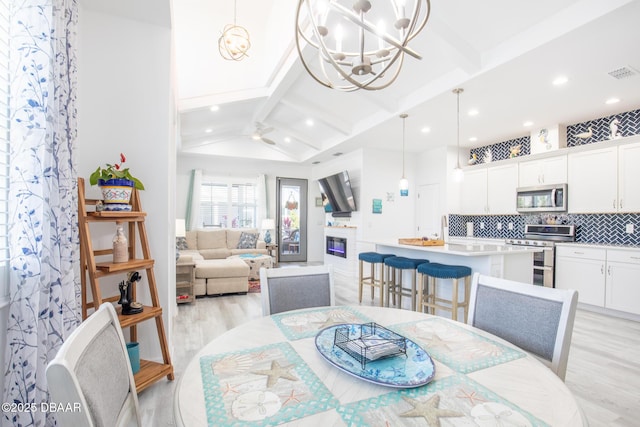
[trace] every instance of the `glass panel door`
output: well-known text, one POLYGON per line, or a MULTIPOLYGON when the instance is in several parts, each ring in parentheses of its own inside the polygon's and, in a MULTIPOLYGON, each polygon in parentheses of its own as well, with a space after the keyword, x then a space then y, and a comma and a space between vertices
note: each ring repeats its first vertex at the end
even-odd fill
POLYGON ((277 229, 279 258, 279 262, 298 261, 305 262, 307 258, 307 179, 284 178, 276 177, 276 216, 278 219, 277 229))

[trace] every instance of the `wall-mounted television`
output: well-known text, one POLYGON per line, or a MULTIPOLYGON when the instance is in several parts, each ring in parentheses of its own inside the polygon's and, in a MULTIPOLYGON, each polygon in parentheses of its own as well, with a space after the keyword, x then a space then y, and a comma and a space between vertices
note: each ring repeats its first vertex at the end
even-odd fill
POLYGON ((323 200, 323 204, 325 208, 325 212, 332 212, 333 216, 350 216, 350 213, 357 210, 356 204, 351 185, 348 172, 344 171, 318 180, 323 200))

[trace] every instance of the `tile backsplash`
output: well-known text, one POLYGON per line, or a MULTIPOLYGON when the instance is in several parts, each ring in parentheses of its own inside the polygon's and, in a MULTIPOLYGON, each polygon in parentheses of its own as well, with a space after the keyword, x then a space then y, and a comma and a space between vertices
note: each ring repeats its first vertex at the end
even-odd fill
MULTIPOLYGON (((567 126, 567 147, 573 147, 610 140, 612 135, 612 122, 617 119, 617 133, 619 133, 619 137, 627 137, 640 134, 640 109, 630 111, 603 117, 567 126), (583 136, 590 134, 587 138, 583 136)), ((530 135, 526 135, 518 138, 480 147, 470 149, 470 157, 475 155, 477 160, 474 164, 479 164, 486 163, 487 149, 491 152, 491 161, 497 161, 510 158, 510 148, 520 145, 520 151, 517 157, 528 156, 531 152, 531 146, 530 135)))
MULTIPOLYGON (((565 222, 576 226, 576 242, 581 243, 640 246, 640 213, 628 213, 626 214, 566 214, 561 216, 565 222), (626 227, 629 223, 634 225, 634 233, 626 233, 626 227)), ((473 222, 474 237, 483 238, 513 239, 524 238, 524 225, 541 223, 541 215, 458 215, 450 214, 449 219, 449 236, 466 236, 466 222, 473 222)))
POLYGON ((604 141, 611 139, 612 130, 611 129, 611 124, 614 120, 618 120, 618 129, 619 137, 626 137, 640 134, 640 109, 592 120, 568 126, 567 127, 567 147, 572 147, 604 141), (587 138, 579 138, 577 135, 585 133, 592 135, 587 138))
POLYGON ((510 158, 511 148, 514 147, 520 146, 520 150, 517 157, 525 156, 530 154, 530 136, 523 136, 523 137, 501 142, 496 144, 470 149, 470 157, 475 156, 476 160, 474 164, 488 163, 486 158, 487 154, 487 150, 489 150, 491 154, 491 161, 497 161, 510 158))

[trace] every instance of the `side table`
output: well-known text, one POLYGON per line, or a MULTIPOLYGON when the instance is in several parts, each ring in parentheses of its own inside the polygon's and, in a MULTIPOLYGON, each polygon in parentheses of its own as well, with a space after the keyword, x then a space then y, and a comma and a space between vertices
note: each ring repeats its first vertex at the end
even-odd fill
POLYGON ((185 303, 189 303, 194 301, 194 293, 193 286, 195 270, 195 262, 182 262, 176 264, 176 301, 178 304, 185 303))
POLYGON ((270 256, 274 258, 273 266, 276 267, 278 266, 279 260, 278 245, 275 243, 268 243, 270 244, 266 244, 266 248, 270 256))

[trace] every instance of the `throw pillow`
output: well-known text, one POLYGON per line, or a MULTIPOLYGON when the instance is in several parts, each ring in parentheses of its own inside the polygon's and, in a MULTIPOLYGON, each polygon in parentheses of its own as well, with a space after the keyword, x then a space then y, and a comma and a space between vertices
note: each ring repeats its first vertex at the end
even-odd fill
POLYGON ((242 232, 240 238, 239 242, 236 249, 255 249, 257 242, 259 234, 257 233, 250 233, 242 232))
POLYGON ((180 251, 183 250, 187 250, 188 248, 186 237, 176 237, 176 249, 180 251))

